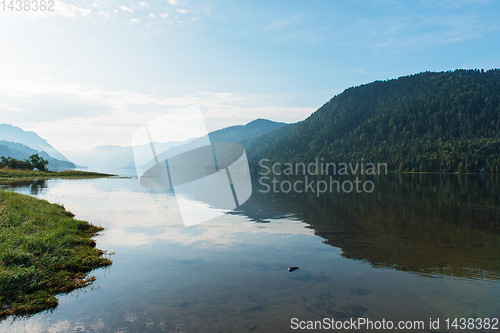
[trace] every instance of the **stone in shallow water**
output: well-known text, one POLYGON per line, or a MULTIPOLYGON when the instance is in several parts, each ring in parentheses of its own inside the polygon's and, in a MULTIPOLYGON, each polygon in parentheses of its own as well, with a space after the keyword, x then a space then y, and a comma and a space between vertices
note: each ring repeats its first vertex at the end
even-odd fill
POLYGON ((298 267, 289 267, 288 270, 289 271, 291 272, 296 270, 300 268, 298 267))
POLYGON ((189 303, 186 301, 176 301, 172 303, 172 306, 175 307, 184 307, 188 305, 189 303))

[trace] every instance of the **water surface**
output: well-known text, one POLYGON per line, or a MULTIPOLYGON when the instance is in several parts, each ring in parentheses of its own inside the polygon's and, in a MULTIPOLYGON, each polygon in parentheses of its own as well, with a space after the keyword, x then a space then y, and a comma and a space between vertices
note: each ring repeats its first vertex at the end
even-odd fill
POLYGON ((39 314, 27 319, 7 320, 0 323, 0 332, 284 332, 291 331, 291 319, 320 320, 325 317, 343 320, 362 317, 374 320, 410 321, 423 320, 426 324, 424 332, 429 332, 428 318, 441 318, 441 329, 433 331, 447 332, 442 321, 447 318, 500 318, 500 180, 499 176, 461 175, 388 175, 375 178, 375 190, 371 193, 331 193, 318 196, 314 193, 263 193, 256 176, 252 198, 236 211, 205 223, 188 228, 184 227, 172 193, 141 188, 136 178, 126 179, 59 180, 4 183, 4 187, 64 205, 79 218, 107 228, 97 239, 97 247, 115 252, 112 267, 91 272, 98 278, 92 286, 59 297, 60 305, 52 312, 39 314), (299 266, 299 270, 288 272, 289 266, 299 266))

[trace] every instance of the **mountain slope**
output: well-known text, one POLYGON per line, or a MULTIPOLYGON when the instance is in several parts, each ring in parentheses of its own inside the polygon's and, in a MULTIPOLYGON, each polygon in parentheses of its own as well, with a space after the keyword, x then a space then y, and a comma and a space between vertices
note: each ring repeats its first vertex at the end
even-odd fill
POLYGON ((55 159, 50 156, 45 152, 40 152, 36 150, 19 143, 10 142, 1 140, 0 143, 0 156, 10 157, 21 160, 28 159, 32 154, 37 154, 41 157, 49 162, 47 166, 48 170, 53 170, 72 169, 76 166, 71 162, 55 159))
POLYGON ((323 157, 325 162, 347 163, 360 161, 387 163, 389 171, 393 171, 500 172, 500 70, 479 71, 475 70, 457 70, 452 72, 427 72, 387 81, 379 81, 348 89, 334 97, 301 123, 284 135, 276 131, 264 135, 247 147, 252 166, 256 167, 259 160, 265 158, 271 161, 308 163, 323 157))
POLYGON ((44 151, 52 157, 59 160, 66 161, 70 162, 66 157, 50 145, 46 140, 42 138, 37 134, 31 131, 25 131, 18 127, 7 124, 0 124, 0 140, 3 140, 11 142, 17 142, 41 152, 44 151))
POLYGON ((265 134, 288 124, 280 122, 275 122, 270 120, 264 119, 257 119, 251 122, 250 122, 245 125, 237 125, 229 127, 214 131, 209 133, 209 137, 212 142, 230 142, 241 143, 252 138, 265 134))
MULTIPOLYGON (((252 143, 257 138, 264 134, 268 133, 281 128, 287 127, 285 123, 272 121, 265 119, 257 119, 244 125, 236 125, 210 132, 208 135, 211 142, 229 142, 240 143, 245 147, 252 143)), ((172 148, 170 153, 174 154, 196 148, 205 143, 206 137, 202 137, 193 140, 184 145, 172 148)))

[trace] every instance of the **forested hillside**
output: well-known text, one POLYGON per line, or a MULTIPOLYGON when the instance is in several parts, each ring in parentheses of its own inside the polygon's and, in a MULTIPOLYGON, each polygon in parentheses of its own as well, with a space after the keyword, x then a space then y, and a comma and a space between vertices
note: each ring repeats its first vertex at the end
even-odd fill
POLYGON ((325 162, 352 163, 361 161, 387 163, 389 171, 462 172, 500 172, 500 70, 456 70, 445 72, 427 72, 386 81, 379 81, 348 89, 334 97, 306 119, 290 128, 284 127, 264 135, 245 145, 253 168, 261 158, 266 158, 273 162, 312 162, 316 157, 323 158, 325 162))

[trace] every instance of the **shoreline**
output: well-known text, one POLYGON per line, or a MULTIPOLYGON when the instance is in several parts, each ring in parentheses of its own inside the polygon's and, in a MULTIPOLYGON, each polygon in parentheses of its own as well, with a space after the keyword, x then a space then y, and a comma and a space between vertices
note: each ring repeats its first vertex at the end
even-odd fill
POLYGON ((489 173, 483 172, 460 172, 462 173, 456 172, 441 172, 437 171, 431 172, 416 172, 418 171, 412 172, 407 171, 403 172, 395 171, 394 172, 390 172, 388 173, 395 174, 430 174, 449 175, 500 175, 500 173, 495 173, 487 172, 489 173))
POLYGON ((69 170, 61 171, 41 171, 23 170, 19 170, 3 168, 4 169, 0 169, 0 180, 26 180, 45 179, 45 180, 52 179, 85 179, 102 178, 119 177, 115 175, 102 173, 82 171, 69 170))
MULTIPOLYGON (((500 173, 486 172, 447 172, 433 171, 429 172, 421 171, 388 171, 387 174, 382 173, 380 174, 363 174, 366 176, 381 176, 391 174, 423 174, 444 175, 500 175, 500 173)), ((330 176, 353 176, 364 175, 360 173, 354 173, 348 172, 350 173, 339 175, 341 174, 334 174, 330 176)), ((261 169, 250 169, 251 174, 268 175, 270 174, 263 174, 261 169)), ((307 172, 304 174, 300 174, 300 176, 306 175, 311 176, 329 176, 328 174, 319 175, 313 174, 308 174, 307 172)), ((283 175, 284 176, 298 176, 295 174, 291 175, 283 175)), ((278 170, 281 171, 283 170, 278 170)))
POLYGON ((58 304, 57 296, 92 284, 96 277, 88 275, 92 270, 111 265, 113 261, 103 256, 113 254, 97 248, 93 237, 105 229, 95 226, 85 221, 75 219, 73 214, 60 205, 26 195, 0 190, 0 322, 11 316, 26 316, 55 308, 58 304))

